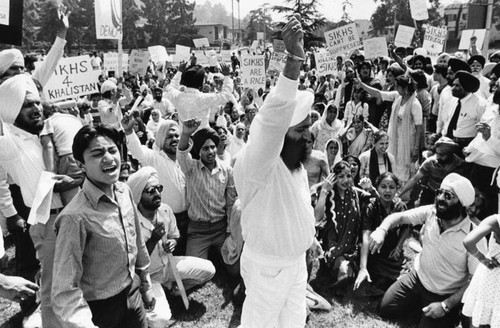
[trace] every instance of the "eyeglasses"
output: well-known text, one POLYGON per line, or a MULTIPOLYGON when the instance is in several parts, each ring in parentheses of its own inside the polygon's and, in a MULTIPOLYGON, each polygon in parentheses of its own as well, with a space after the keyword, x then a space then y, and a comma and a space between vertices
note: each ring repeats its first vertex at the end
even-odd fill
POLYGON ((437 189, 435 192, 436 197, 438 197, 443 194, 446 200, 449 201, 455 198, 456 196, 452 193, 448 191, 441 189, 437 189))
POLYGON ((149 196, 153 196, 156 192, 157 190, 160 194, 163 190, 163 186, 161 185, 156 185, 158 186, 153 186, 145 190, 145 193, 149 196))

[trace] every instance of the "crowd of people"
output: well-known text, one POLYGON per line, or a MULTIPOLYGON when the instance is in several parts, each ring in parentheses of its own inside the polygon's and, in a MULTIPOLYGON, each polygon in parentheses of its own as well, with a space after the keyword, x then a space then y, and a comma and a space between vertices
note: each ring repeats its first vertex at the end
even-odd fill
MULTIPOLYGON (((323 295, 344 295, 349 290, 381 300, 377 311, 382 318, 393 319, 415 312, 419 327, 500 327, 500 220, 499 211, 500 121, 500 50, 488 56, 444 52, 432 60, 423 48, 391 48, 386 57, 366 59, 360 50, 337 57, 337 74, 319 75, 314 58, 315 49, 304 49, 301 23, 294 17, 281 31, 288 57, 280 75, 267 74, 265 86, 257 90, 242 88, 241 53, 234 52, 230 63, 224 63, 216 51, 209 51, 209 66, 198 65, 196 55, 174 67, 171 63, 151 63, 146 75, 102 71, 99 82, 100 92, 59 103, 46 103, 42 91, 63 53, 69 17, 61 15, 57 40, 38 66, 28 65, 21 51, 14 49, 0 51, 0 213, 15 245, 16 276, 0 275, 0 296, 19 302, 25 314, 24 327, 166 327, 172 315, 166 295, 181 296, 189 307, 186 292, 209 281, 221 269, 239 284, 233 294, 236 303, 244 298, 241 327, 304 327, 308 310, 318 308, 305 300, 314 298, 324 305, 323 295), (404 273, 406 243, 417 252, 413 268, 404 273), (312 273, 312 261, 319 261, 317 272, 312 273)), ((91 61, 95 71, 104 68, 96 51, 91 61)), ((5 255, 2 238, 0 256, 5 255)))

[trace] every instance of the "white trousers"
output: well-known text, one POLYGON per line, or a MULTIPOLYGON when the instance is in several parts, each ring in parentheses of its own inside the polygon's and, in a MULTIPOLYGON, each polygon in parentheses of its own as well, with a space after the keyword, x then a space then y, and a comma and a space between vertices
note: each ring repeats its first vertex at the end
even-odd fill
POLYGON ((279 259, 263 256, 250 250, 245 245, 241 256, 241 272, 246 288, 246 298, 243 305, 241 321, 241 328, 304 328, 306 319, 306 296, 307 274, 305 254, 293 259, 279 259))

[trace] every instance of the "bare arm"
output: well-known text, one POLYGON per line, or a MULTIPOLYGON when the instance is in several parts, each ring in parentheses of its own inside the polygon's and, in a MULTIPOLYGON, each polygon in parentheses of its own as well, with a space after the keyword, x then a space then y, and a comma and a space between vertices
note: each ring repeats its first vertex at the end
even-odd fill
POLYGON ((400 192, 400 195, 403 195, 414 187, 416 183, 420 181, 424 176, 424 174, 419 170, 411 179, 407 181, 407 182, 403 187, 400 192))
POLYGON ((54 146, 52 140, 52 136, 50 133, 49 135, 45 135, 41 136, 41 142, 43 149, 43 158, 46 170, 55 173, 57 173, 55 168, 54 161, 54 146))

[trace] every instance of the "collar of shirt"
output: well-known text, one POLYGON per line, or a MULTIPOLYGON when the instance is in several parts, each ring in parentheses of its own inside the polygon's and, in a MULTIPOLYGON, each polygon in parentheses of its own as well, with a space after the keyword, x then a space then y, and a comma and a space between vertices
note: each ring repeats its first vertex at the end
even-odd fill
MULTIPOLYGON (((470 230, 471 222, 468 216, 466 216, 461 222, 449 228, 442 232, 441 233, 441 234, 450 233, 461 231, 467 234, 471 231, 470 230)), ((432 210, 436 218, 436 223, 438 227, 438 231, 442 230, 440 225, 441 219, 438 218, 436 212, 437 212, 435 206, 432 210)))
POLYGON ((205 166, 201 160, 201 159, 197 162, 198 169, 203 170, 207 170, 212 176, 220 171, 221 171, 220 165, 218 163, 216 159, 215 163, 215 166, 213 170, 211 172, 210 169, 206 166, 205 166))
MULTIPOLYGON (((98 204, 104 197, 112 202, 116 202, 111 199, 101 190, 95 186, 87 177, 83 184, 82 189, 85 194, 96 211, 98 204)), ((118 200, 118 194, 123 194, 125 189, 123 183, 118 182, 114 184, 114 193, 115 191, 118 200)))
POLYGON ((462 105, 471 99, 471 98, 473 94, 474 93, 469 93, 468 95, 461 99, 457 99, 462 103, 462 105))
MULTIPOLYGON (((153 231, 155 227, 153 226, 155 225, 138 210, 137 212, 140 220, 139 220, 141 225, 146 229, 150 231, 153 231)), ((155 215, 155 219, 157 217, 158 213, 156 213, 155 215)))

